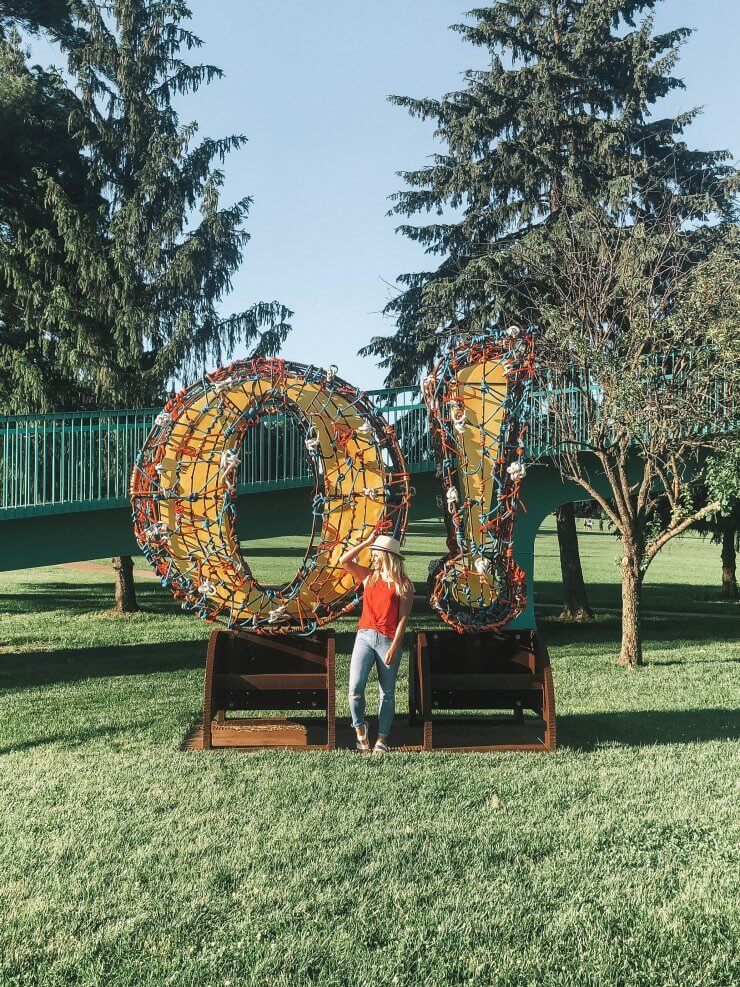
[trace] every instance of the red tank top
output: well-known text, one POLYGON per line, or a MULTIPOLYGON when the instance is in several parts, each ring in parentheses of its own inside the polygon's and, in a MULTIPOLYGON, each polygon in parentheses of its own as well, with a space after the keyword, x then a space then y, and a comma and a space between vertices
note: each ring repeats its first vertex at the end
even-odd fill
POLYGON ((367 582, 364 589, 362 610, 357 629, 370 629, 393 639, 399 622, 399 596, 394 586, 387 583, 383 579, 379 579, 373 583, 367 582))

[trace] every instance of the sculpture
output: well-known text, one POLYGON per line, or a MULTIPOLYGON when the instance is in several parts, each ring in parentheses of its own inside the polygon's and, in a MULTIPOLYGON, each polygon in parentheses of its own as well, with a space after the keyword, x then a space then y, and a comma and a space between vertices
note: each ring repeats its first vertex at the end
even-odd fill
MULTIPOLYGON (((160 414, 135 467, 132 482, 135 533, 141 550, 184 608, 229 627, 264 634, 310 634, 359 603, 358 588, 337 563, 341 554, 373 529, 404 537, 411 494, 405 462, 393 429, 363 393, 339 377, 334 366, 327 371, 278 359, 257 358, 232 363, 179 393, 160 414), (267 415, 281 415, 297 424, 314 477, 314 531, 296 577, 283 586, 261 586, 241 555, 235 531, 236 480, 243 437, 267 415)), ((442 619, 461 634, 500 629, 522 612, 526 601, 525 574, 514 558, 513 535, 520 485, 527 471, 523 462, 531 382, 534 375, 533 336, 513 327, 503 332, 487 333, 449 350, 421 384, 434 435, 449 553, 431 568, 428 600, 442 619)))
POLYGON ((410 494, 408 473, 393 429, 362 392, 339 377, 334 367, 327 371, 278 359, 259 358, 234 362, 179 393, 160 414, 134 469, 131 493, 137 542, 163 582, 187 610, 193 610, 203 618, 260 634, 309 634, 356 606, 359 588, 336 562, 343 552, 375 528, 402 538, 406 527, 410 494), (293 580, 281 587, 261 586, 242 557, 235 531, 236 479, 242 440, 266 415, 284 415, 298 424, 314 476, 314 530, 304 558, 293 580))
POLYGON ((460 633, 498 630, 519 615, 526 605, 525 573, 514 560, 513 535, 521 482, 525 475, 524 457, 531 382, 534 375, 534 347, 532 336, 512 326, 504 332, 482 335, 449 351, 421 384, 433 427, 449 554, 433 565, 430 574, 429 601, 442 619, 460 633))

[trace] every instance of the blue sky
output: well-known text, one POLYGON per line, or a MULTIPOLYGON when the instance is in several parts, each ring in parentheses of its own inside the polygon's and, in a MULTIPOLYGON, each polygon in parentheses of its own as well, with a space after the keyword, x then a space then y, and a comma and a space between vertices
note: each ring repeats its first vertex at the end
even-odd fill
MULTIPOLYGON (((224 198, 231 200, 247 194, 255 198, 248 227, 252 239, 225 309, 236 310, 258 300, 278 299, 295 311, 294 330, 283 350, 287 358, 321 365, 338 364, 341 375, 362 388, 382 387, 383 372, 356 352, 372 335, 391 333, 393 326, 381 313, 398 273, 424 269, 428 262, 420 248, 394 232, 395 220, 386 216, 389 195, 400 187, 396 171, 420 166, 435 149, 431 125, 422 124, 386 101, 388 93, 434 97, 459 87, 461 72, 483 65, 484 54, 447 29, 475 4, 464 0, 280 0, 191 0, 194 30, 206 42, 198 57, 222 67, 227 77, 190 97, 180 106, 182 120, 198 119, 202 135, 245 134, 250 143, 227 160, 224 198)), ((740 6, 735 0, 664 0, 657 12, 657 30, 687 25, 697 30, 685 47, 678 71, 688 87, 664 102, 661 114, 701 105, 705 111, 692 126, 687 139, 697 147, 738 149, 740 126, 738 54, 740 6)), ((34 53, 43 61, 42 45, 34 53)))

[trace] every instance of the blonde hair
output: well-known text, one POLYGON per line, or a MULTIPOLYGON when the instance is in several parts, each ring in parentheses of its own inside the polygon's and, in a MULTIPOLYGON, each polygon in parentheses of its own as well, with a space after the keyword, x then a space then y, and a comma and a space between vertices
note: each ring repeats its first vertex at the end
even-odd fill
POLYGON ((399 596, 408 591, 412 585, 405 571, 403 559, 399 556, 389 552, 373 549, 371 553, 377 553, 381 560, 380 568, 374 569, 368 580, 371 585, 382 579, 394 587, 399 596))

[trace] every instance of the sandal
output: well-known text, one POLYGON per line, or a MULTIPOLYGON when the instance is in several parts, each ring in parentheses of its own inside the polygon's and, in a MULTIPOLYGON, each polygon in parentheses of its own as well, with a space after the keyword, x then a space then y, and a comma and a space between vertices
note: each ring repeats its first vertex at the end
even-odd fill
POLYGON ((363 736, 356 732, 356 750, 360 752, 366 753, 370 752, 369 735, 367 725, 365 725, 363 736))
POLYGON ((389 749, 385 743, 382 740, 378 739, 375 744, 372 752, 374 755, 379 754, 385 754, 389 753, 389 749))

